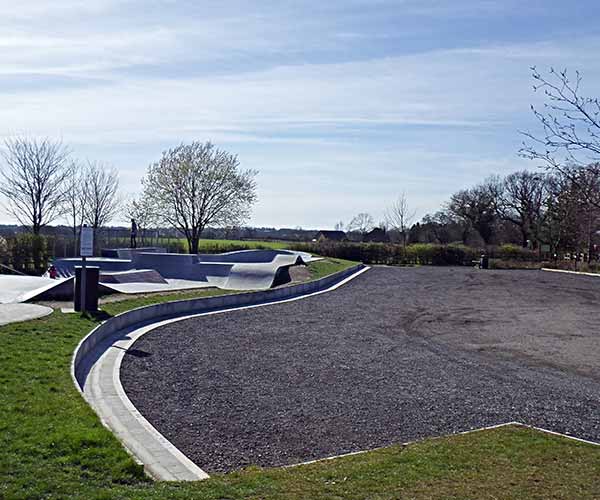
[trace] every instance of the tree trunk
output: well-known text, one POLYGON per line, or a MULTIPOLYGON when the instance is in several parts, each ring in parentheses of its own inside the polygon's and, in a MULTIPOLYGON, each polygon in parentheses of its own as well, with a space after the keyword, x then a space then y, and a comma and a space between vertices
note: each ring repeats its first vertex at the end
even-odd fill
POLYGON ((188 237, 189 253, 192 254, 198 254, 199 246, 199 237, 196 235, 194 235, 189 238, 188 237))
POLYGON ((528 246, 528 233, 523 226, 522 228, 521 226, 522 240, 522 246, 523 248, 527 248, 528 246))
POLYGON ((463 245, 467 245, 470 231, 469 228, 465 228, 462 232, 462 239, 463 245))

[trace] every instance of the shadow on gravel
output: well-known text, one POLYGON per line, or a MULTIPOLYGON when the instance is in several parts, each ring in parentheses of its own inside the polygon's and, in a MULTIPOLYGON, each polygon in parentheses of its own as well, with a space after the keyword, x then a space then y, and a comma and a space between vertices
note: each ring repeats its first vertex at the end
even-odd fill
POLYGON ((152 354, 142 350, 138 349, 130 349, 125 351, 125 355, 128 356, 133 356, 139 358, 143 358, 150 357, 152 354))

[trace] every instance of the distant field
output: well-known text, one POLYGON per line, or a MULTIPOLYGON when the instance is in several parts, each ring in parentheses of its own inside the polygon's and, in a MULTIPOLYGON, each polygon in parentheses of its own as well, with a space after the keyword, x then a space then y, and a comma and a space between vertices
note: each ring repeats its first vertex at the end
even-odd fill
POLYGON ((219 249, 225 247, 244 247, 250 249, 262 248, 279 249, 289 248, 290 242, 276 241, 265 241, 243 240, 210 239, 202 239, 200 242, 200 248, 202 252, 205 249, 219 249))
MULTIPOLYGON (((288 248, 291 242, 279 241, 244 240, 222 239, 200 239, 199 253, 215 253, 247 249, 283 249, 288 248)), ((148 239, 144 241, 138 240, 138 246, 164 246, 170 251, 184 252, 188 250, 187 240, 184 238, 159 238, 157 239, 148 239)), ((111 240, 108 246, 115 247, 129 247, 130 241, 124 238, 111 240)))

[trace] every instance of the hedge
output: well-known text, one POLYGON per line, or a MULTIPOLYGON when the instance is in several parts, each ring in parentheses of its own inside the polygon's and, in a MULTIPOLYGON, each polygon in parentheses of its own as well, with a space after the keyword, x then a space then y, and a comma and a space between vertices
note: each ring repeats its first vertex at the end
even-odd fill
MULTIPOLYGON (((294 250, 303 251, 327 257, 344 259, 362 262, 366 264, 403 265, 432 265, 436 266, 457 265, 473 265, 474 261, 478 261, 482 252, 478 249, 458 244, 441 245, 420 243, 403 246, 398 244, 378 243, 324 242, 301 243, 293 244, 290 248, 294 250)), ((535 252, 512 245, 503 245, 501 246, 487 249, 487 254, 494 259, 527 262, 536 262, 538 258, 535 252)))

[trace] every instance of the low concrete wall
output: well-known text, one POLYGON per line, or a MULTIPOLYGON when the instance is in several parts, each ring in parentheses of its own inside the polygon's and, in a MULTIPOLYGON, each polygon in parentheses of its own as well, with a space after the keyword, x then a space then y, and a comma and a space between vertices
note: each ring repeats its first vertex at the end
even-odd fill
POLYGON ((98 357, 98 345, 105 343, 108 348, 110 339, 117 334, 121 335, 125 330, 172 317, 189 315, 217 310, 254 305, 298 297, 325 290, 338 283, 365 267, 362 263, 350 268, 317 280, 290 286, 262 291, 250 292, 169 302, 138 308, 121 314, 109 319, 90 332, 79 344, 74 353, 72 361, 72 374, 78 388, 82 391, 89 370, 98 357))

